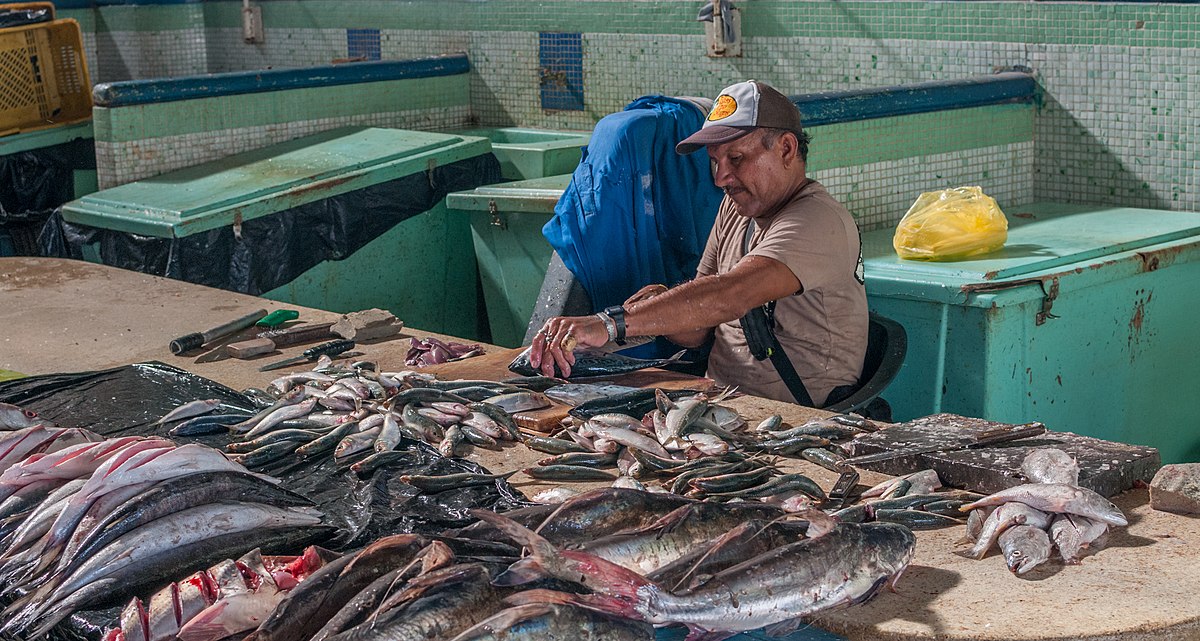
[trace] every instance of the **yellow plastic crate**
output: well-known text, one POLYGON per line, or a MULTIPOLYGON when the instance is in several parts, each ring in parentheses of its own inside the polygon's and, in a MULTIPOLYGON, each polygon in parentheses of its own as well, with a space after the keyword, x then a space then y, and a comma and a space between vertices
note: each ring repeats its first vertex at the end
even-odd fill
POLYGON ((0 4, 0 12, 8 10, 48 10, 52 21, 55 16, 55 9, 52 2, 24 2, 22 3, 4 3, 0 4))
POLYGON ((62 19, 49 22, 0 30, 0 136, 76 123, 91 118, 91 89, 78 23, 72 19, 62 19))

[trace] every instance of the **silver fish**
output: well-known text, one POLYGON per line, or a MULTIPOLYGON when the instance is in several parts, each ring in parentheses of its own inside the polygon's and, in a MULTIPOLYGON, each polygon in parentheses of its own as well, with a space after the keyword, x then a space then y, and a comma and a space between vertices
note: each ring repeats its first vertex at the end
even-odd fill
MULTIPOLYGON (((661 367, 681 361, 682 357, 687 353, 685 349, 667 359, 638 359, 613 353, 578 351, 574 352, 575 362, 571 367, 571 375, 568 379, 608 376, 614 376, 653 367, 661 367)), ((510 363, 508 370, 524 376, 538 375, 541 371, 532 367, 529 360, 530 349, 526 348, 510 363)), ((555 375, 561 377, 561 373, 556 368, 555 375)))
POLYGON ((204 399, 191 401, 175 408, 159 419, 153 424, 160 425, 165 423, 210 413, 220 406, 223 402, 219 399, 204 399))
POLYGON ((694 591, 672 593, 632 571, 584 552, 555 549, 549 542, 525 528, 490 512, 472 511, 474 515, 493 524, 531 551, 531 556, 514 563, 507 572, 496 579, 497 583, 513 585, 546 575, 582 583, 596 593, 591 595, 558 595, 562 598, 656 625, 685 624, 698 639, 708 632, 737 632, 786 623, 840 605, 864 602, 888 581, 894 583, 913 558, 916 541, 912 532, 904 526, 888 523, 840 524, 823 536, 786 545, 722 571, 694 591))
POLYGON ((999 542, 1008 567, 1013 573, 1020 575, 1025 574, 1048 559, 1051 551, 1051 546, 1049 538, 1045 530, 1026 525, 1019 525, 1010 528, 1000 535, 999 542))
POLYGON ((1071 485, 1058 483, 1031 483, 1006 489, 959 508, 965 512, 977 507, 995 505, 1013 501, 1019 501, 1044 512, 1075 514, 1103 521, 1111 525, 1120 526, 1128 525, 1128 521, 1118 507, 1092 490, 1071 485))
POLYGON ((1046 513, 1019 502, 1008 502, 997 507, 985 521, 973 547, 969 555, 976 559, 981 559, 1005 530, 1017 525, 1028 525, 1043 529, 1049 526, 1050 518, 1046 513))
POLYGON ((1078 485, 1080 469, 1076 459, 1058 448, 1039 448, 1029 453, 1022 462, 1021 471, 1029 481, 1037 483, 1062 483, 1072 485, 1078 485))
POLYGON ((567 605, 544 603, 532 603, 506 609, 484 620, 455 637, 450 641, 653 641, 655 637, 654 628, 646 623, 617 618, 583 608, 567 605))
POLYGON ((48 423, 35 412, 31 410, 27 410, 11 404, 5 403, 0 403, 0 430, 15 430, 48 423))

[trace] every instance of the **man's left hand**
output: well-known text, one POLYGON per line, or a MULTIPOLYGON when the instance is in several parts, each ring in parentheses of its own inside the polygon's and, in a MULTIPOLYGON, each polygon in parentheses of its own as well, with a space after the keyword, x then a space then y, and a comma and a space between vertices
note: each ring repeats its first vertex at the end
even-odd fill
POLYGON ((545 324, 534 336, 529 355, 531 365, 547 376, 556 376, 556 366, 563 377, 570 377, 571 366, 575 363, 574 350, 583 347, 598 347, 608 343, 608 332, 601 320, 594 315, 577 317, 555 317, 548 320, 545 324))

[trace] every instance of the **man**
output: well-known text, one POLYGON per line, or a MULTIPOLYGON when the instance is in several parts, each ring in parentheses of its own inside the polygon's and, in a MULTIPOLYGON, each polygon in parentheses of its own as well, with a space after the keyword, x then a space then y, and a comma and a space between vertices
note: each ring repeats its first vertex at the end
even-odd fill
POLYGON ((676 145, 677 153, 686 154, 706 147, 713 166, 715 184, 726 192, 694 280, 671 289, 652 284, 631 297, 623 307, 613 307, 593 316, 551 318, 534 339, 530 355, 532 365, 551 375, 556 367, 568 376, 575 347, 595 347, 629 336, 661 335, 684 347, 698 347, 712 340, 707 375, 720 385, 736 385, 742 392, 792 402, 805 400, 784 378, 773 359, 759 360, 752 354, 741 319, 763 305, 773 308, 775 338, 815 407, 827 406, 852 392, 860 376, 867 343, 868 317, 857 226, 847 210, 806 174, 808 135, 802 130, 799 111, 790 100, 763 82, 747 81, 731 85, 720 94, 701 129, 676 145))

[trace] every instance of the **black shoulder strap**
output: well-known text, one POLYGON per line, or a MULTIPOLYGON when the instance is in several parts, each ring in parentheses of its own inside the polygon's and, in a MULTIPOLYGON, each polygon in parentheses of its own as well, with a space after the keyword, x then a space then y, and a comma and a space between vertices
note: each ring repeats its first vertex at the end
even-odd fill
MULTIPOLYGON (((751 354, 759 361, 769 358, 798 404, 809 407, 816 407, 803 382, 775 335, 773 317, 775 300, 766 305, 753 307, 739 321, 744 331, 751 354)), ((750 220, 744 237, 743 250, 744 254, 749 252, 750 244, 755 228, 754 220, 750 220)))

